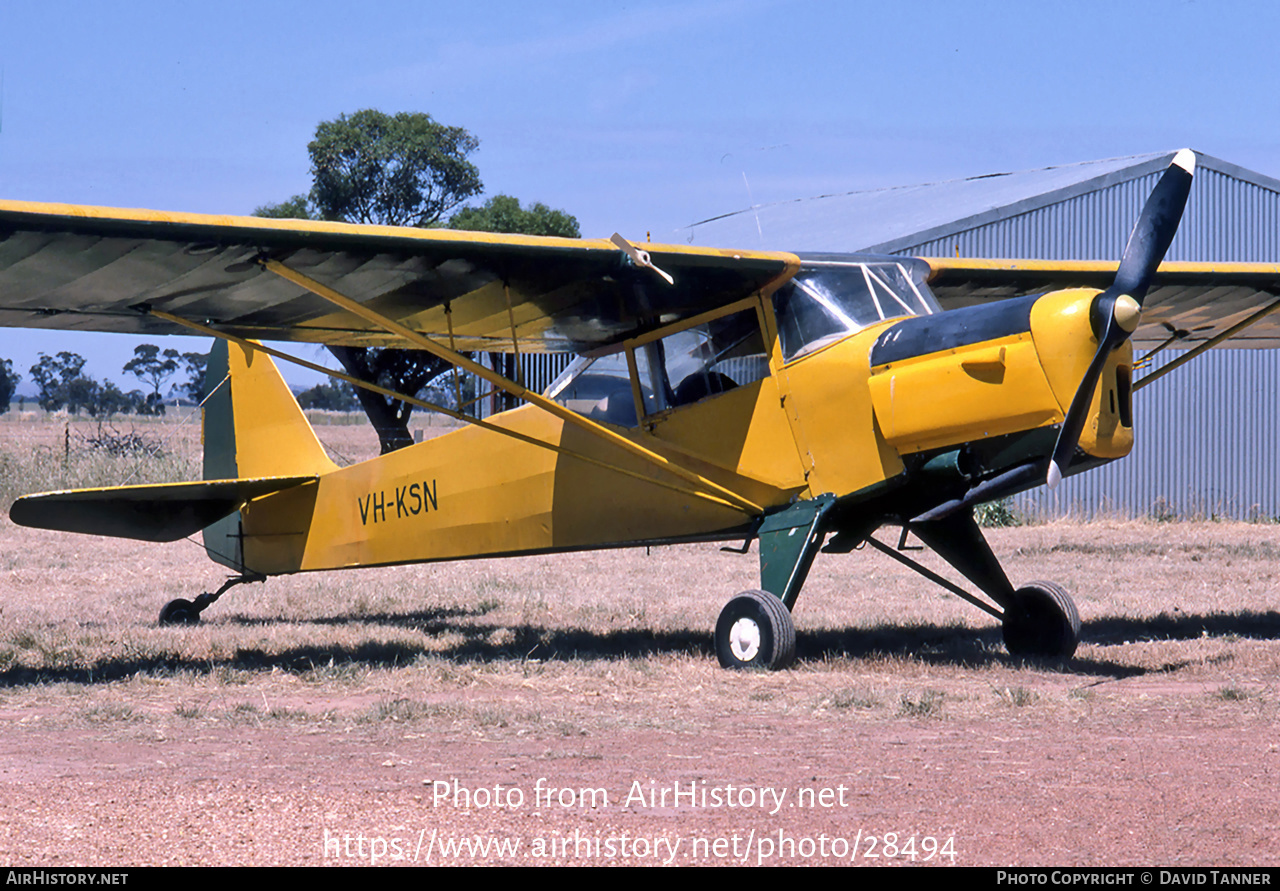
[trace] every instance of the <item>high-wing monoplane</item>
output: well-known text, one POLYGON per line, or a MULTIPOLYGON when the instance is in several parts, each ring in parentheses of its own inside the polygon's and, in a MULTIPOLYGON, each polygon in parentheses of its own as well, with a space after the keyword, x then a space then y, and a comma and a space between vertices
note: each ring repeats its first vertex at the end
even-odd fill
POLYGON ((238 582, 295 572, 695 541, 759 542, 760 588, 729 599, 714 630, 717 654, 725 667, 783 667, 795 656, 793 610, 815 555, 871 545, 1000 619, 1007 648, 1015 655, 1066 658, 1077 648, 1080 624, 1073 600, 1055 583, 1012 584, 974 521, 973 507, 1124 457, 1133 443, 1132 399, 1134 338, 1150 343, 1184 314, 1210 306, 1232 334, 1247 325, 1272 325, 1280 266, 1161 264, 1187 201, 1196 159, 1179 151, 1148 200, 1118 264, 779 254, 636 244, 626 239, 574 240, 0 202, 0 325, 159 334, 198 332, 217 338, 207 371, 203 481, 33 494, 13 504, 11 519, 29 526, 158 541, 202 533, 208 556, 236 572, 217 592, 166 604, 161 621, 189 622, 238 582), (330 461, 272 361, 291 357, 260 340, 424 349, 526 403, 483 420, 403 393, 398 397, 468 422, 465 428, 347 468, 330 461), (466 357, 474 351, 572 351, 578 358, 540 395, 466 357), (970 581, 979 595, 947 580, 902 553, 911 533, 970 581), (944 312, 934 293, 948 299, 984 300, 944 312), (897 548, 875 537, 884 526, 901 529, 897 548))

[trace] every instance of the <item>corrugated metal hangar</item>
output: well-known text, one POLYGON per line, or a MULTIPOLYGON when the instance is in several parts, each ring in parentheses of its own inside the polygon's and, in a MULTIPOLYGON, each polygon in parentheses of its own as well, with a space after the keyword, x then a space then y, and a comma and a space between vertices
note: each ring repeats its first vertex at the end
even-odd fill
MULTIPOLYGON (((1118 260, 1134 221, 1173 153, 1165 152, 919 185, 826 195, 751 208, 694 224, 685 231, 690 244, 821 252, 867 252, 913 256, 1118 260)), ((1055 494, 1042 486, 1020 497, 1020 507, 1032 514, 1280 519, 1280 350, 1217 348, 1155 382, 1135 397, 1135 448, 1128 458, 1064 481, 1055 494)), ((1280 263, 1280 181, 1200 153, 1187 211, 1166 260, 1280 263)), ((1217 331, 1196 331, 1180 343, 1189 348, 1217 331)), ((1152 358, 1152 370, 1177 356, 1171 348, 1152 358)))

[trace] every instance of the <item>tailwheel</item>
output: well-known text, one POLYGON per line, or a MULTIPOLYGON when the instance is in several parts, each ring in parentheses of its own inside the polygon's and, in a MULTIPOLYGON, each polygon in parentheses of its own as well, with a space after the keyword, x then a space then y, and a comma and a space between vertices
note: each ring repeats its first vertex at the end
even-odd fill
POLYGON ((234 586, 248 582, 263 582, 267 576, 246 571, 243 575, 228 578, 217 591, 211 593, 207 592, 201 594, 193 600, 176 599, 166 604, 159 614, 158 621, 159 625, 199 625, 201 612, 215 602, 227 591, 234 586))
POLYGON ((722 667, 734 669, 764 669, 777 670, 789 666, 795 657, 795 630, 790 611, 777 597, 764 591, 750 590, 735 596, 723 609, 718 620, 715 633, 716 652, 722 667))
POLYGON ((1065 590, 1054 583, 1041 581, 1031 583, 1016 590, 1012 604, 1003 613, 1003 638, 1008 651, 1012 656, 1069 660, 1079 644, 1080 620, 1076 606, 1065 590))
POLYGON ((175 599, 166 604, 159 614, 158 621, 159 625, 194 625, 200 622, 200 611, 192 601, 184 599, 175 599))

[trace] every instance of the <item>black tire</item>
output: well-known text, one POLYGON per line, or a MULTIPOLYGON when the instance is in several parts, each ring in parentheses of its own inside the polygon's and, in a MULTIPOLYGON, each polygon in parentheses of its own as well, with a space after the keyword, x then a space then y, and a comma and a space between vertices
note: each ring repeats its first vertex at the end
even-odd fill
POLYGON ((159 614, 158 623, 162 625, 195 625, 200 623, 200 614, 191 600, 175 599, 164 606, 159 614))
POLYGON ((1005 612, 1003 622, 1003 638, 1008 651, 1012 656, 1065 660, 1070 659, 1078 646, 1080 635, 1080 621, 1077 609, 1072 599, 1062 587, 1050 582, 1038 581, 1016 590, 1014 602, 1005 612))
POLYGON ((760 669, 777 670, 785 668, 795 660, 795 629, 789 610, 776 596, 760 590, 750 590, 737 595, 722 610, 717 623, 715 637, 717 656, 722 667, 732 669, 760 669))

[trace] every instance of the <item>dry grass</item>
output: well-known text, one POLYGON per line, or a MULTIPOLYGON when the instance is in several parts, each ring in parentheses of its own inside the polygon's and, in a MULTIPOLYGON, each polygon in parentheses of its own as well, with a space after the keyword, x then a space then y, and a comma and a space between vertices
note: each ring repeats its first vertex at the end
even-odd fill
MULTIPOLYGON (((591 735, 646 728, 679 730, 727 719, 804 714, 836 722, 1029 716, 1054 719, 1124 710, 1136 683, 1176 708, 1276 710, 1280 617, 1271 608, 1278 584, 1273 562, 1238 555, 1280 543, 1271 528, 1216 525, 1159 527, 1172 540, 1166 554, 1079 559, 1070 548, 1098 540, 1098 529, 1080 526, 1002 530, 991 535, 1015 578, 1053 576, 1078 593, 1086 642, 1067 670, 1010 660, 992 621, 877 555, 823 556, 797 612, 799 663, 785 674, 728 675, 715 665, 709 633, 724 599, 753 582, 755 560, 700 546, 488 561, 287 577, 237 589, 210 610, 200 628, 157 628, 153 617, 167 598, 193 596, 220 578, 195 544, 152 546, 85 540, 2 525, 0 549, 9 565, 0 589, 0 712, 38 721, 169 725, 186 722, 273 722, 284 725, 398 723, 506 734, 591 735), (1223 580, 1229 578, 1233 603, 1222 604, 1223 580)), ((1117 547, 1141 549, 1153 527, 1136 524, 1105 529, 1117 547)))
MULTIPOLYGON (((201 429, 198 409, 173 408, 162 418, 129 416, 102 423, 86 417, 38 411, 10 412, 0 416, 0 503, 6 510, 16 497, 36 491, 199 479, 201 475, 201 429), (149 447, 147 454, 111 455, 94 445, 95 438, 135 435, 149 447)), ((377 456, 379 449, 376 434, 359 413, 323 412, 307 412, 322 444, 337 463, 347 465, 377 456)), ((427 439, 458 428, 456 421, 420 415, 411 419, 410 431, 427 439)))
MULTIPOLYGON (((1280 527, 1236 524, 1062 523, 990 531, 990 539, 1014 580, 1056 579, 1077 596, 1086 642, 1066 670, 1009 659, 993 620, 882 556, 867 551, 819 557, 797 611, 799 664, 784 674, 729 675, 716 667, 709 634, 721 606, 734 592, 757 586, 756 557, 724 554, 711 545, 620 551, 294 576, 237 588, 207 612, 200 628, 157 628, 154 618, 163 602, 214 588, 223 576, 194 542, 155 546, 25 530, 0 519, 0 715, 23 722, 150 727, 216 722, 320 728, 378 723, 558 737, 648 728, 669 730, 803 714, 828 722, 1060 719, 1125 711, 1138 688, 1170 709, 1215 709, 1274 715, 1277 701, 1280 571, 1280 527)), ((53 454, 66 439, 67 422, 2 421, 3 453, 53 454)), ((136 428, 161 438, 179 462, 195 463, 199 429, 169 420, 136 428)), ((321 439, 350 456, 367 457, 377 446, 364 427, 320 425, 321 439)), ((111 472, 128 472, 125 458, 111 472)))

